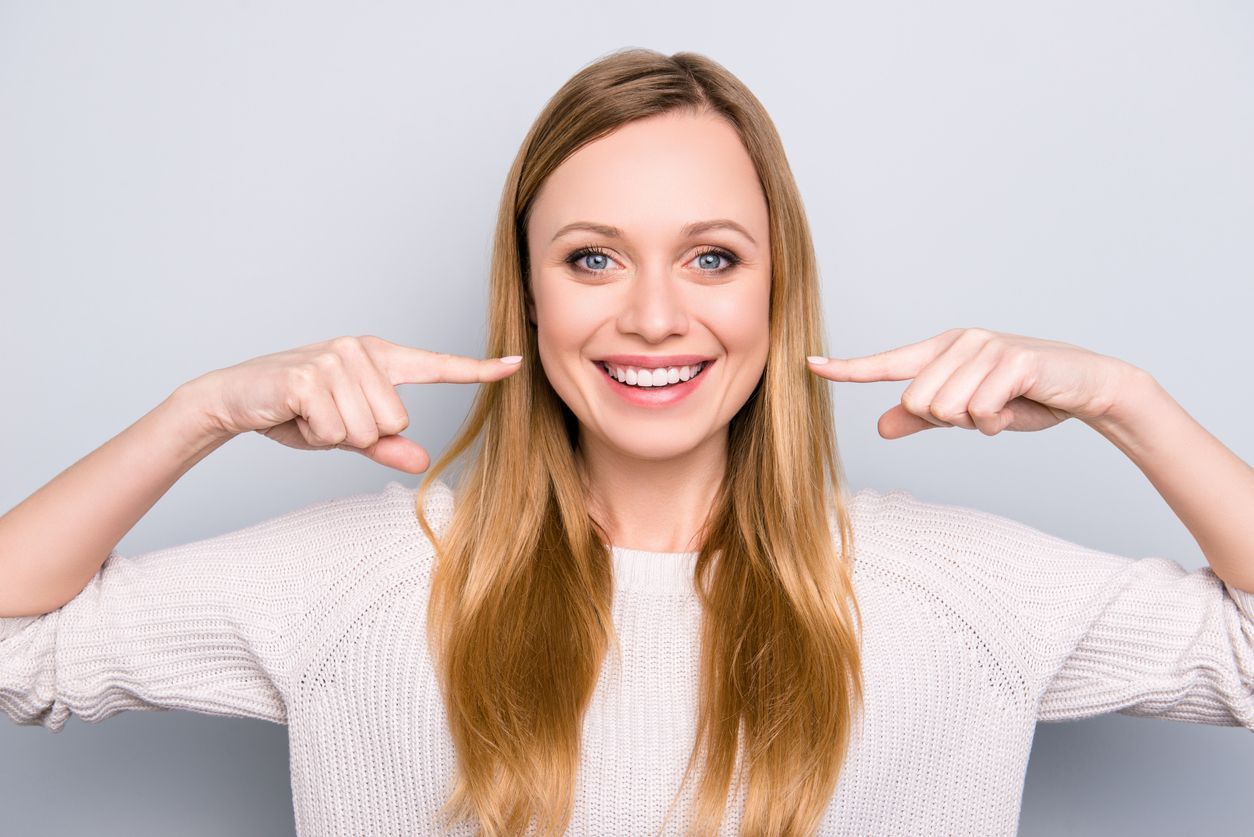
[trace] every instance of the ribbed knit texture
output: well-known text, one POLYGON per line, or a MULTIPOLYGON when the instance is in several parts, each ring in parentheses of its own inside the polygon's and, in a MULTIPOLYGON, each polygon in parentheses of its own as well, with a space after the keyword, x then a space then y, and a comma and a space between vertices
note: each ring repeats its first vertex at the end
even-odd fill
MULTIPOLYGON (((853 581, 864 618, 866 713, 821 828, 821 835, 1015 834, 1035 722, 1085 718, 1110 712, 1254 729, 1254 594, 1227 587, 1207 568, 1190 572, 1164 557, 1131 559, 1079 546, 978 509, 927 503, 903 491, 863 490, 849 503, 858 544, 853 581)), ((416 490, 393 480, 382 491, 328 500, 231 533, 132 557, 113 553, 78 597, 47 616, 0 619, 0 708, 16 722, 60 730, 70 715, 95 723, 124 710, 180 709, 215 715, 258 718, 288 725, 295 821, 299 835, 473 834, 472 828, 440 833, 432 820, 451 788, 455 757, 423 629, 433 552, 412 511, 416 490)), ((614 548, 614 616, 623 651, 621 671, 610 651, 585 722, 571 835, 646 835, 657 830, 694 744, 700 610, 691 585, 695 553, 654 553, 614 548)), ((449 521, 454 494, 440 481, 429 494, 427 512, 438 532, 449 521)), ((694 790, 690 784, 667 834, 682 834, 694 790)), ((722 833, 737 834, 742 791, 729 806, 722 833)))

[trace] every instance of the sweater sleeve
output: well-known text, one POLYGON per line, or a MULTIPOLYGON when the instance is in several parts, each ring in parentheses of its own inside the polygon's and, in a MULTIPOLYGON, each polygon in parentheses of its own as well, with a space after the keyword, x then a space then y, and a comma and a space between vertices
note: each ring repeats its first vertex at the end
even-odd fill
POLYGON ((59 609, 39 616, 0 618, 0 709, 17 723, 59 731, 71 714, 93 724, 124 710, 185 710, 213 715, 256 718, 285 724, 296 635, 317 585, 336 561, 349 560, 360 551, 361 533, 377 515, 372 513, 379 496, 362 494, 320 502, 224 535, 135 555, 111 554, 81 592, 59 609))
POLYGON ((981 624, 987 638, 1019 661, 1040 722, 1061 722, 1111 713, 1254 729, 1254 594, 1226 584, 1208 567, 1188 572, 1176 560, 1155 556, 1134 559, 1078 545, 1010 519, 975 509, 928 503, 897 490, 885 496, 892 513, 914 530, 913 543, 932 542, 931 554, 942 563, 955 562, 950 571, 958 597, 965 601, 972 624, 981 624))

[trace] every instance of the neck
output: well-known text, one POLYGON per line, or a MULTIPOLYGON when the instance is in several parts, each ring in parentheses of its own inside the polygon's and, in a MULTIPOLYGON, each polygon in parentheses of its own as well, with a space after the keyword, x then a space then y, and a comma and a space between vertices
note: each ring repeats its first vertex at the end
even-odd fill
POLYGON ((582 432, 575 453, 576 464, 584 481, 590 514, 604 528, 612 546, 655 552, 687 552, 700 550, 702 538, 701 529, 711 508, 725 472, 728 431, 724 428, 691 450, 672 458, 661 460, 634 457, 582 432))

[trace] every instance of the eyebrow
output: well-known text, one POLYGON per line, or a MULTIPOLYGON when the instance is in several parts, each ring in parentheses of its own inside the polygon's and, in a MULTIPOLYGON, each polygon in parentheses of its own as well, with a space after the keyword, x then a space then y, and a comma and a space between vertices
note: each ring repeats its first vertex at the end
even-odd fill
MULTIPOLYGON (((743 226, 730 219, 715 219, 690 223, 682 228, 681 233, 686 238, 713 229, 730 229, 740 233, 756 246, 757 242, 743 226)), ((554 241, 566 233, 577 230, 584 230, 594 232, 610 238, 620 238, 624 236, 620 229, 609 225, 585 221, 578 221, 566 225, 559 229, 550 242, 554 241)))

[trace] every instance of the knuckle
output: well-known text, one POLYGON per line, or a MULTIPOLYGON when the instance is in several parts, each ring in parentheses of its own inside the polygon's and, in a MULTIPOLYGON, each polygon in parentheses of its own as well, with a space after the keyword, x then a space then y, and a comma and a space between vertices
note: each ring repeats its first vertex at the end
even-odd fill
POLYGON ((406 429, 409 425, 409 418, 403 411, 400 415, 389 415, 379 422, 379 429, 385 435, 394 435, 399 433, 406 429))
POLYGON ((367 354, 373 357, 375 353, 381 351, 389 342, 373 334, 366 334, 356 338, 358 347, 367 354))
POLYGON ((978 421, 991 419, 997 415, 999 411, 990 404, 979 403, 972 402, 968 407, 966 412, 974 419, 978 421))
POLYGON ((379 442, 379 436, 377 432, 364 431, 351 433, 346 436, 348 444, 356 448, 364 450, 379 442))
POLYGON ((929 404, 916 393, 907 392, 902 394, 901 403, 908 411, 917 415, 927 411, 929 404))
POLYGON ((339 338, 340 342, 336 345, 336 351, 342 362, 346 361, 350 363, 363 359, 368 360, 370 355, 365 345, 359 337, 346 337, 339 338))
POLYGON ((314 426, 312 422, 307 420, 303 422, 302 427, 306 440, 312 445, 317 446, 322 446, 326 443, 324 435, 321 431, 314 426))
POLYGON ((320 370, 326 372, 334 372, 343 368, 343 359, 337 351, 324 351, 318 353, 313 359, 312 363, 320 370))
POLYGON ((1003 362, 1010 363, 1015 369, 1024 370, 1032 363, 1032 352, 1024 347, 1012 345, 1005 348, 1001 355, 1003 362))
POLYGON ((324 437, 323 428, 320 421, 316 426, 311 416, 310 418, 303 418, 299 423, 306 438, 312 445, 320 445, 324 444, 324 437))
POLYGON ((332 339, 329 343, 329 348, 337 352, 344 351, 354 351, 360 348, 359 337, 344 335, 332 339))

